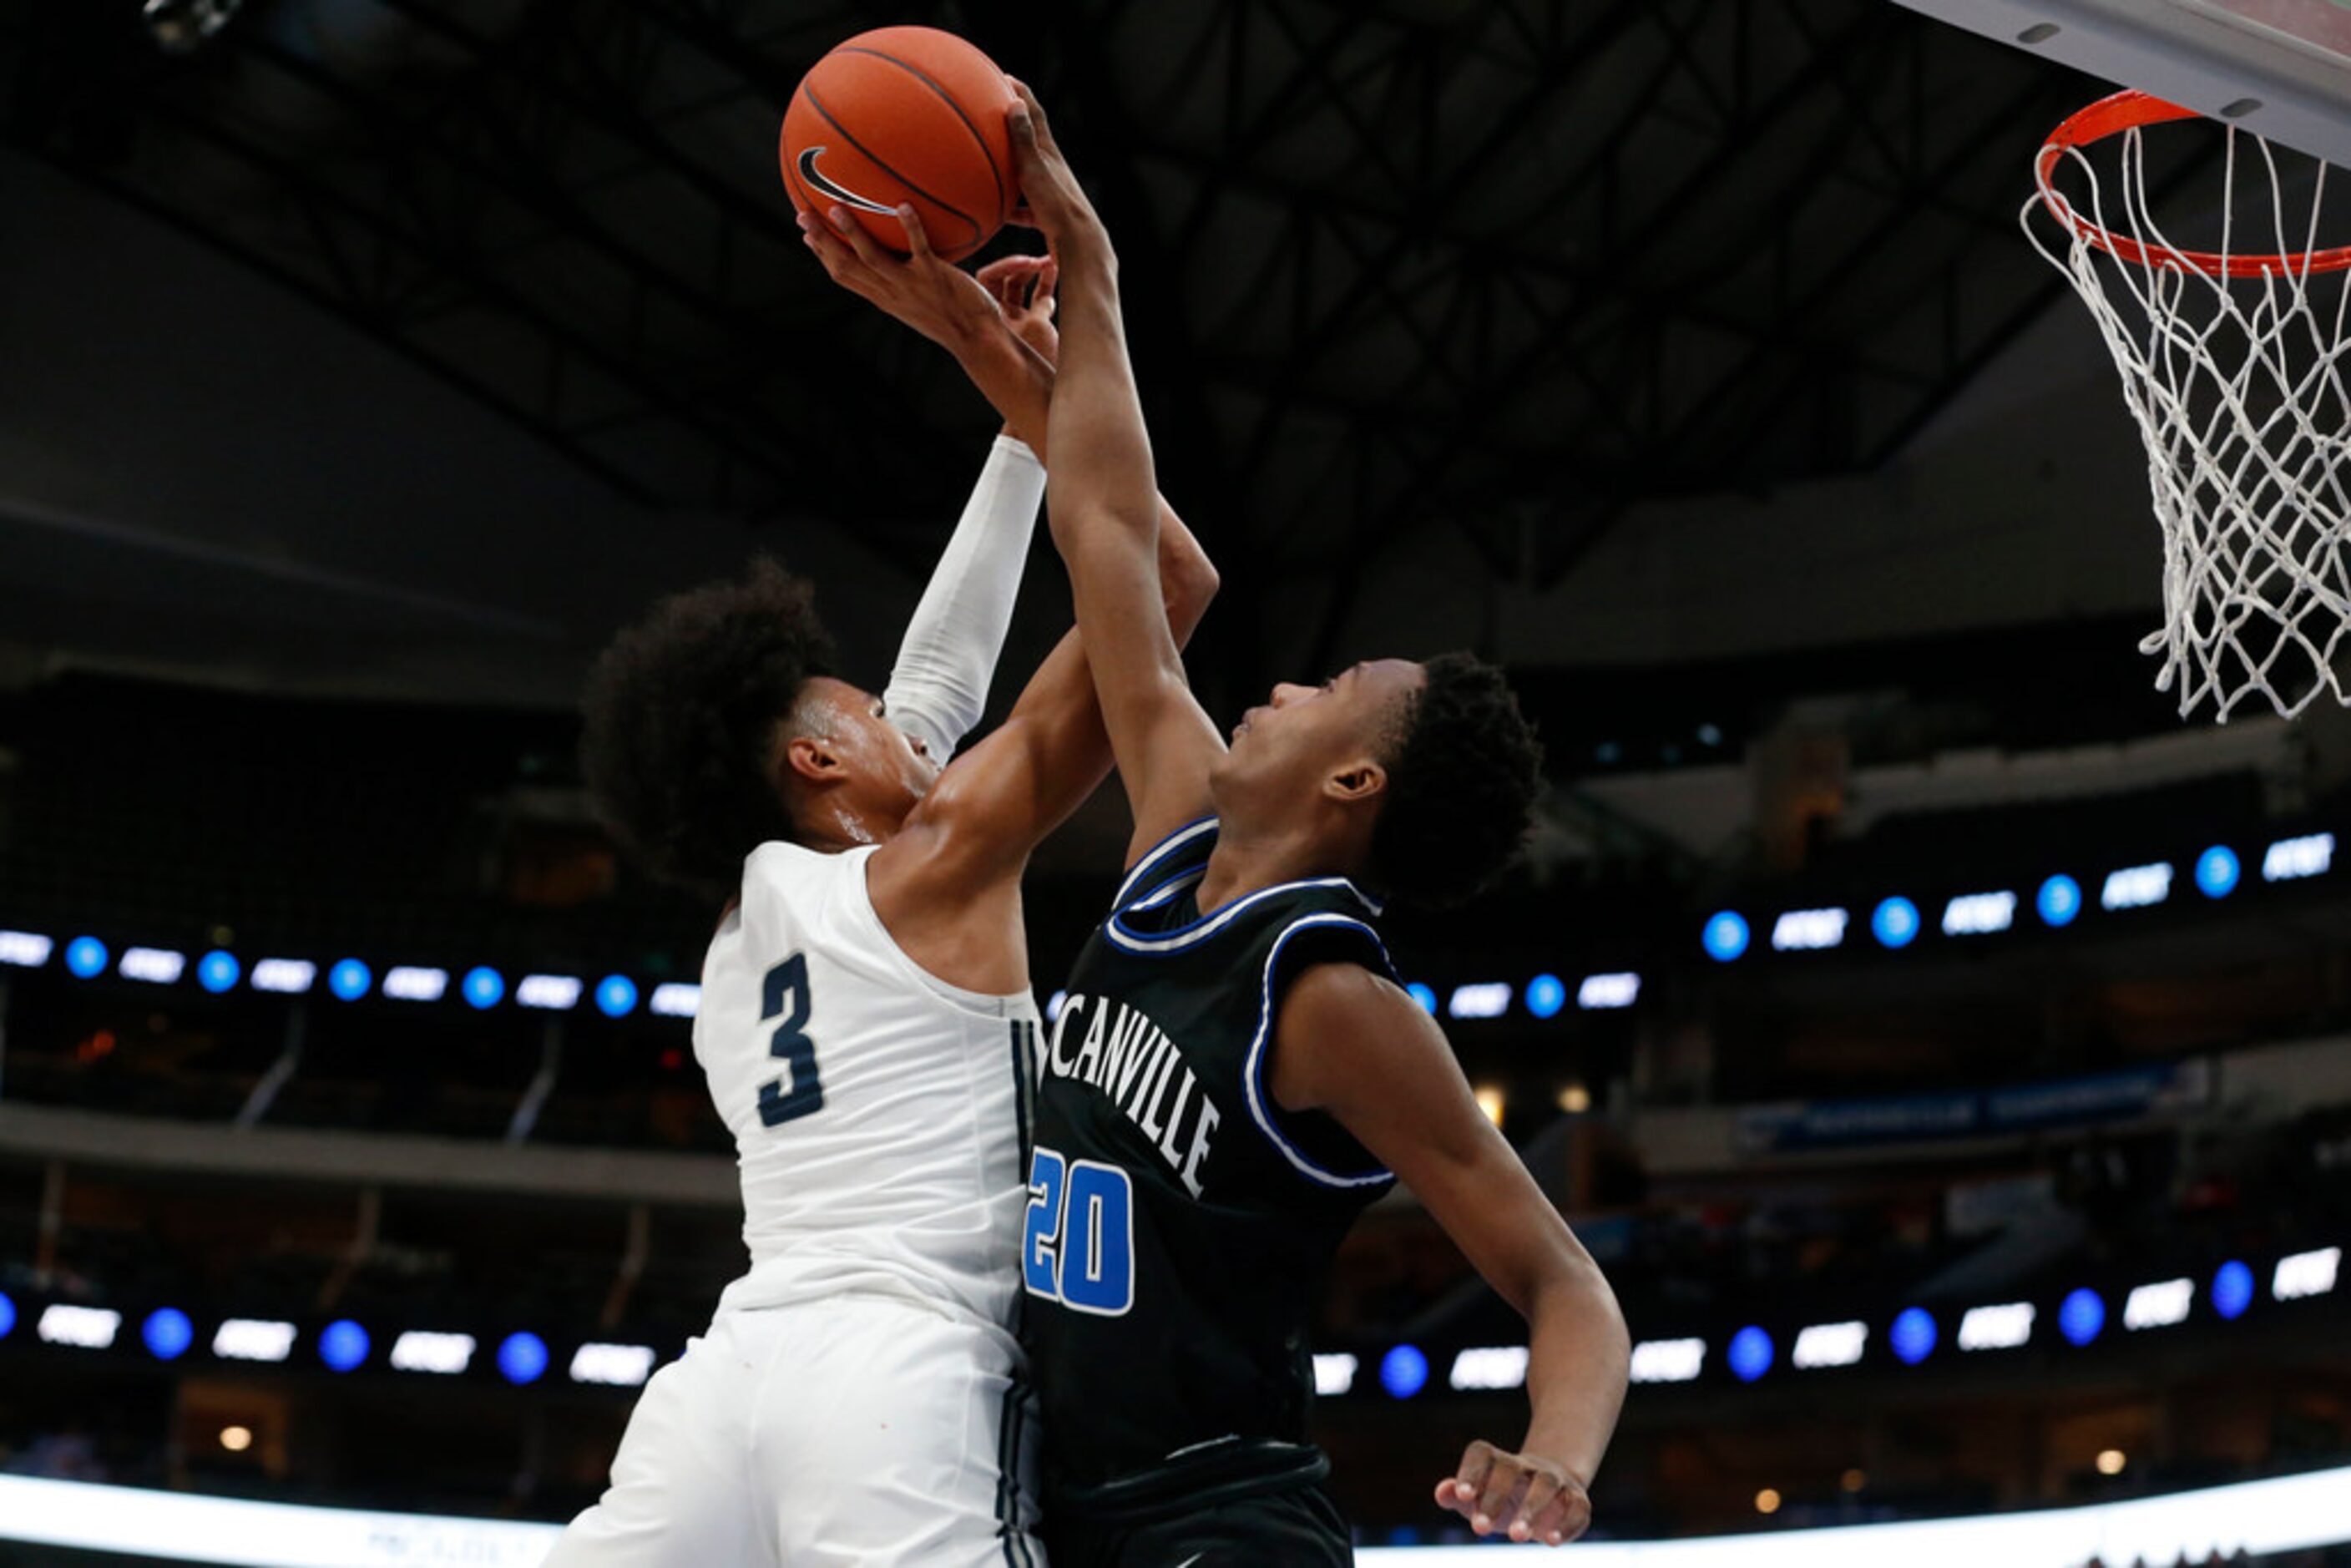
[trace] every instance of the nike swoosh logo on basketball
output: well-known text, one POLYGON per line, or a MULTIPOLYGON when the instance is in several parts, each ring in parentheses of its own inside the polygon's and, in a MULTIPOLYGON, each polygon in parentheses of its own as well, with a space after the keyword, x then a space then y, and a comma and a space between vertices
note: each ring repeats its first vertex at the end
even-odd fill
POLYGON ((799 171, 803 181, 813 189, 851 208, 883 215, 894 215, 894 208, 860 195, 840 185, 822 173, 817 166, 817 160, 827 149, 822 145, 806 148, 799 157, 799 171))

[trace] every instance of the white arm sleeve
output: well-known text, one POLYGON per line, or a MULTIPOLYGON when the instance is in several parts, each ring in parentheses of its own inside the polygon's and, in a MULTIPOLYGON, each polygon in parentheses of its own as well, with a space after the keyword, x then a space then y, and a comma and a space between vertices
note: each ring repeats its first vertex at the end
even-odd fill
POLYGON ((883 700, 887 716, 908 736, 923 742, 933 759, 943 764, 982 716, 992 674, 1007 636, 1046 485, 1046 472, 1026 444, 1008 435, 998 438, 905 633, 883 700))

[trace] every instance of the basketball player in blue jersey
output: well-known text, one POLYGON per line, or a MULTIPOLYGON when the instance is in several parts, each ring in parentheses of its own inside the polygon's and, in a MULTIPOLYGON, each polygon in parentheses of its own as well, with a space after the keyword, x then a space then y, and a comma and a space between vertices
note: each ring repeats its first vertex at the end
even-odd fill
MULTIPOLYGON (((726 1291, 708 1331, 643 1390, 601 1500, 572 1522, 548 1560, 553 1568, 970 1567, 1037 1564, 1029 1406, 1013 1331, 1026 1111, 1039 1021, 1029 987, 1019 887, 1028 856, 1103 779, 1112 758, 1076 633, 1052 651, 995 732, 951 762, 954 747, 978 719, 1034 525, 1050 382, 1050 262, 1013 258, 977 279, 929 258, 847 277, 853 252, 810 240, 835 275, 953 350, 1009 427, 916 613, 888 689, 879 696, 836 677, 809 587, 773 566, 664 601, 601 656, 586 695, 583 763, 599 811, 646 869, 725 908, 705 961, 694 1051, 738 1150, 750 1270, 726 1291)), ((1206 558, 1171 516, 1165 530, 1167 600, 1153 611, 1178 641, 1189 636, 1216 585, 1206 558)))
POLYGON ((1162 538, 1151 451, 1124 347, 1114 251, 1026 89, 1013 120, 1024 195, 1061 267, 1061 364, 1050 415, 1049 512, 1135 826, 1128 874, 1068 980, 1068 998, 1043 1060, 1021 1264, 1047 1441, 1045 1534, 1057 1568, 1213 1568, 1351 1562, 1348 1529, 1317 1489, 1328 1463, 1308 1440, 1310 1316, 1333 1249, 1359 1211, 1400 1177, 1530 1326, 1531 1424, 1514 1448, 1474 1442, 1434 1491, 1479 1534, 1562 1544, 1587 1528, 1590 1485, 1614 1426, 1627 1381, 1629 1342, 1610 1287, 1472 1096, 1442 1032, 1395 981, 1374 925, 1386 896, 1441 904, 1464 899, 1503 867, 1524 835, 1539 784, 1540 751, 1498 672, 1464 656, 1364 662, 1318 685, 1280 685, 1225 740, 1194 697, 1160 606, 1162 538))

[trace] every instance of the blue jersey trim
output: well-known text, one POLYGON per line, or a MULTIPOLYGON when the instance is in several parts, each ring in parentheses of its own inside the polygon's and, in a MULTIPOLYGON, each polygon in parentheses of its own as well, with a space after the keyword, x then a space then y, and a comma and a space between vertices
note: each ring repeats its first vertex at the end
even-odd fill
POLYGON ((1201 864, 1177 872, 1145 893, 1122 907, 1119 913, 1139 913, 1161 907, 1171 903, 1186 890, 1195 885, 1205 877, 1207 867, 1201 864))
POLYGON ((1128 870, 1113 901, 1113 909, 1124 907, 1148 876, 1174 852, 1204 834, 1215 831, 1218 820, 1211 814, 1186 824, 1165 837, 1149 850, 1128 870))
POLYGON ((1267 959, 1262 978, 1260 1018, 1244 1064, 1243 1085, 1249 1109, 1260 1132, 1298 1172, 1322 1186, 1343 1191, 1393 1183, 1394 1173, 1381 1166, 1367 1174, 1349 1175, 1328 1170, 1312 1160, 1283 1134, 1271 1113, 1271 1103, 1263 1080, 1275 1019, 1274 982, 1283 947, 1300 933, 1314 928, 1343 927, 1360 931, 1368 938, 1392 973, 1393 966, 1383 942, 1371 926, 1348 915, 1322 912, 1301 917, 1284 929, 1276 939, 1267 959))
MULTIPOLYGON (((1281 883, 1259 890, 1172 931, 1156 934, 1132 931, 1122 923, 1124 911, 1113 914, 1102 927, 1105 936, 1120 948, 1141 956, 1158 956, 1187 949, 1215 935, 1252 906, 1272 897, 1305 890, 1328 889, 1347 893, 1376 916, 1382 906, 1344 878, 1332 877, 1281 883)), ((1179 879, 1164 891, 1170 900, 1183 884, 1179 879)))

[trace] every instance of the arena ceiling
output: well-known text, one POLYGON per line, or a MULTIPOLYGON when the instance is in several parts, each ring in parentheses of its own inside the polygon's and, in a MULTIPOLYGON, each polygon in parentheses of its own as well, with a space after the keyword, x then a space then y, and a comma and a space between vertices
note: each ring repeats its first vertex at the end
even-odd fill
POLYGON ((460 388, 640 506, 759 518, 815 509, 869 539, 930 538, 958 495, 985 413, 936 354, 826 286, 802 250, 775 171, 775 128, 798 75, 827 47, 862 26, 918 19, 966 32, 1037 87, 1120 238, 1132 329, 1168 488, 1228 563, 1228 592, 1316 577, 1325 650, 1368 561, 1414 534, 1458 529, 1498 577, 1536 587, 1558 581, 1632 506, 1663 497, 1749 490, 1879 465, 2053 299, 2059 285, 2016 232, 2024 165, 2042 131, 2095 87, 1878 0, 998 0, 885 5, 841 0, 158 0, 48 5, 21 33, 5 131, 16 147, 235 256, 460 388))

